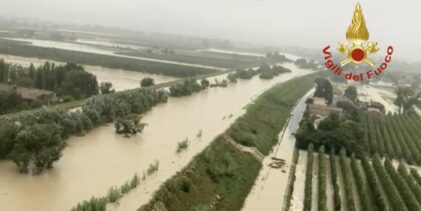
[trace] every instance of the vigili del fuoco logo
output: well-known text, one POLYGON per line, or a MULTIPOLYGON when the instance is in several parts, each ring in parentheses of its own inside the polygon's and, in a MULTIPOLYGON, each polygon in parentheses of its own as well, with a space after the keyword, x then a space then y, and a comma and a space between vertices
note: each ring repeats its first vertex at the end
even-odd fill
POLYGON ((340 42, 337 51, 345 57, 339 64, 334 63, 332 59, 332 54, 330 51, 330 45, 326 46, 323 51, 325 62, 325 67, 337 75, 343 77, 348 80, 360 81, 366 79, 370 79, 381 74, 387 67, 391 60, 393 52, 393 46, 388 46, 383 60, 381 64, 377 66, 374 61, 370 59, 370 56, 375 54, 380 50, 377 46, 377 42, 368 41, 369 39, 369 33, 365 23, 365 20, 362 12, 361 5, 357 3, 351 23, 347 30, 346 35, 348 42, 340 42), (350 72, 344 72, 342 68, 347 65, 355 64, 357 65, 367 63, 371 68, 367 71, 358 73, 350 72))

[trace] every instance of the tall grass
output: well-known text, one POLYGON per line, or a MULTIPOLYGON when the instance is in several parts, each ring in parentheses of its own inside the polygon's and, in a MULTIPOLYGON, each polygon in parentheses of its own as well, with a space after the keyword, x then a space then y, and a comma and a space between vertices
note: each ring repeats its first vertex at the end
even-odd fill
POLYGON ((121 186, 119 188, 114 186, 109 189, 107 195, 103 197, 95 198, 97 197, 91 197, 91 199, 78 203, 76 206, 71 209, 71 211, 105 211, 107 203, 114 203, 118 201, 123 195, 128 193, 133 189, 137 187, 140 182, 139 176, 136 173, 131 180, 126 182, 121 186))
POLYGON ((157 170, 158 172, 159 165, 159 161, 157 160, 155 160, 155 162, 149 165, 148 169, 147 170, 147 175, 149 176, 156 172, 157 170))
POLYGON ((178 143, 177 149, 176 152, 179 153, 187 149, 189 145, 189 141, 187 137, 186 139, 178 143))

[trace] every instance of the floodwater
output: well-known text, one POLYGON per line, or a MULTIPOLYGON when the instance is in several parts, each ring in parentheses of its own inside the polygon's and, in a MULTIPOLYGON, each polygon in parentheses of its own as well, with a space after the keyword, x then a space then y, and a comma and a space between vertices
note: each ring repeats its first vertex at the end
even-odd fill
POLYGON ((136 172, 141 175, 155 159, 159 161, 159 169, 157 173, 149 177, 131 192, 120 200, 119 205, 111 206, 111 210, 134 210, 151 199, 153 192, 157 190, 162 183, 184 167, 191 161, 192 157, 202 151, 217 135, 221 133, 244 112, 243 108, 262 92, 277 83, 283 82, 299 75, 311 73, 310 71, 300 69, 289 63, 286 67, 291 68, 294 72, 282 74, 271 80, 263 80, 257 77, 250 80, 241 80, 224 88, 212 88, 183 98, 169 98, 168 103, 156 106, 150 111, 144 114, 142 121, 150 125, 140 134, 128 139, 114 133, 114 126, 111 124, 94 129, 82 137, 73 137, 68 140, 69 146, 64 150, 62 158, 54 164, 54 168, 40 175, 32 176, 17 173, 17 169, 11 161, 0 161, 0 210, 24 211, 29 210, 55 211, 68 210, 79 202, 94 196, 103 196, 111 186, 120 185, 131 178, 136 172), (179 154, 176 153, 177 143, 188 137, 190 145, 187 150, 179 154), (202 137, 196 137, 198 131, 202 131, 202 137))
POLYGON ((138 45, 122 44, 116 43, 109 41, 105 40, 101 40, 83 39, 77 39, 76 41, 77 43, 94 45, 104 47, 121 48, 126 49, 137 50, 146 49, 147 47, 142 46, 138 45))
MULTIPOLYGON (((266 57, 266 55, 264 54, 259 53, 255 53, 240 51, 233 51, 221 49, 213 48, 210 48, 206 49, 199 49, 196 51, 202 52, 206 52, 223 54, 236 55, 250 56, 259 57, 266 57)), ((280 53, 280 54, 285 56, 286 58, 294 61, 300 58, 304 58, 293 54, 292 54, 281 52, 280 53)))
MULTIPOLYGON (((117 91, 121 91, 140 87, 140 82, 142 78, 148 77, 153 78, 156 85, 157 84, 177 80, 177 78, 163 75, 150 74, 141 72, 131 71, 120 69, 115 69, 97 66, 83 65, 86 71, 91 73, 96 76, 99 83, 102 82, 108 81, 112 83, 115 90, 117 91)), ((15 56, 0 54, 0 58, 3 58, 6 62, 10 63, 17 64, 24 66, 28 66, 32 63, 36 66, 38 66, 45 63, 46 61, 53 62, 57 65, 65 64, 62 62, 54 61, 29 57, 23 57, 15 56)))
POLYGON ((34 39, 12 38, 3 38, 10 40, 28 42, 32 45, 41 47, 52 48, 67 50, 83 52, 99 54, 104 55, 108 55, 118 57, 128 58, 162 63, 179 65, 193 67, 204 68, 218 70, 226 70, 226 68, 210 66, 206 65, 194 64, 189 63, 158 59, 126 55, 116 54, 113 49, 109 48, 95 47, 96 46, 87 45, 80 43, 73 43, 58 41, 44 40, 34 39))

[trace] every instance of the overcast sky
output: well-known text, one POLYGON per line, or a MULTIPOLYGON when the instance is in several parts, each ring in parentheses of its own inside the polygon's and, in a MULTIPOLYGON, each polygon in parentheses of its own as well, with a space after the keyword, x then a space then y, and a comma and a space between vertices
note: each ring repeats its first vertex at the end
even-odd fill
MULTIPOLYGON (((336 45, 338 41, 345 41, 345 32, 351 21, 353 12, 357 1, 347 0, 206 0, 0 0, 0 14, 6 16, 25 17, 56 21, 97 24, 135 29, 146 31, 161 32, 249 41, 262 44, 281 45, 293 45, 321 49, 328 44, 336 45)), ((395 48, 395 56, 408 61, 421 61, 421 57, 418 51, 421 46, 421 0, 364 0, 360 1, 370 34, 370 40, 378 42, 381 49, 385 51, 387 44, 392 44, 395 48)))

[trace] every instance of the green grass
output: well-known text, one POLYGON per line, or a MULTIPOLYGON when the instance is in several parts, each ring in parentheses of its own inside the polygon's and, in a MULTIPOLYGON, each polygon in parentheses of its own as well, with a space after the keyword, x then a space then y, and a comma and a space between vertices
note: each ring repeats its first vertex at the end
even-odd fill
MULTIPOLYGON (((252 187, 262 166, 260 162, 250 154, 238 150, 225 140, 223 136, 219 136, 203 151, 193 158, 192 162, 186 167, 164 183, 154 195, 152 200, 147 204, 137 210, 144 211, 152 210, 153 206, 158 203, 163 203, 168 210, 203 210, 234 211, 242 209, 244 201, 252 187), (212 210, 211 204, 214 205, 212 210)), ((237 127, 236 129, 242 129, 247 133, 253 134, 256 138, 255 145, 266 154, 275 143, 277 136, 283 127, 293 105, 300 98, 313 86, 314 79, 319 76, 319 72, 292 80, 272 88, 257 98, 256 102, 248 107, 247 112, 244 116, 235 122, 229 130, 232 131, 232 127, 237 127), (242 123, 241 127, 237 126, 242 123)))
POLYGON ((147 208, 150 208, 155 202, 162 201, 166 206, 168 210, 207 210, 205 209, 197 209, 216 201, 215 210, 239 210, 243 204, 244 200, 252 186, 261 166, 260 162, 250 155, 239 151, 220 137, 215 140, 212 144, 199 155, 184 169, 169 180, 167 180, 155 194, 153 199, 147 208), (220 200, 217 199, 219 195, 220 200))
POLYGON ((128 193, 133 189, 137 187, 140 181, 139 177, 136 173, 131 180, 127 182, 126 182, 120 187, 119 188, 114 186, 109 189, 107 194, 106 196, 97 198, 98 197, 92 197, 88 200, 84 200, 84 201, 79 203, 74 207, 70 210, 73 211, 105 211, 107 203, 113 203, 118 202, 118 201, 123 195, 128 193))
POLYGON ((265 155, 269 154, 272 147, 277 141, 279 132, 283 127, 287 119, 290 115, 290 111, 298 99, 303 96, 306 92, 314 86, 314 81, 317 77, 321 77, 319 73, 314 73, 306 76, 293 79, 272 88, 265 92, 256 99, 254 103, 248 106, 246 114, 239 118, 232 126, 229 131, 229 134, 239 143, 248 146, 255 146, 259 151, 265 155))
POLYGON ((147 175, 149 176, 153 174, 154 172, 158 171, 159 166, 159 162, 157 159, 154 163, 150 164, 147 170, 147 175))

